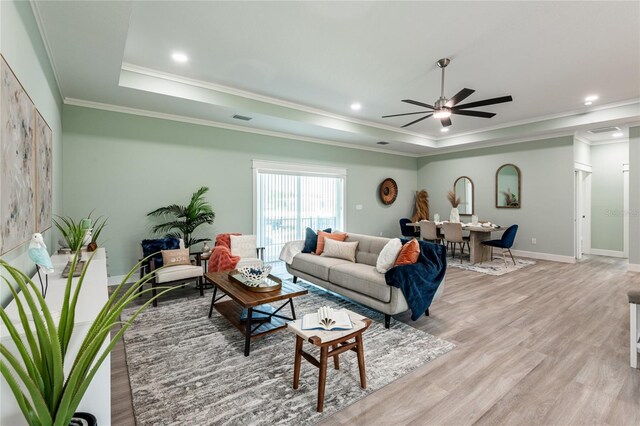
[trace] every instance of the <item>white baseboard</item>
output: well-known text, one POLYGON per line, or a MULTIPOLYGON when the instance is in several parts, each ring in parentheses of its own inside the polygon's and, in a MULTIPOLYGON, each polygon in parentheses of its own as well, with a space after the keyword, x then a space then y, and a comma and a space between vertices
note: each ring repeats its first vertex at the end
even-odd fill
POLYGON ((632 263, 628 264, 628 271, 631 272, 640 272, 640 264, 630 264, 632 263))
POLYGON ((602 249, 596 249, 592 248, 589 250, 589 254, 593 255, 604 256, 620 258, 626 258, 626 257, 623 251, 606 250, 602 249))
POLYGON ((525 251, 521 250, 512 250, 513 256, 518 256, 536 259, 553 261, 557 262, 566 263, 576 263, 576 259, 574 257, 570 256, 559 255, 546 253, 525 251))

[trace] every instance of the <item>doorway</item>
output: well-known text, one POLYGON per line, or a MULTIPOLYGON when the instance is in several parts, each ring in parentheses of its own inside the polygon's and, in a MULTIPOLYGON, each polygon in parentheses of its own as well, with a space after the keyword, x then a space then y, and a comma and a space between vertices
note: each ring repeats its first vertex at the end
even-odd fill
POLYGON ((576 252, 575 256, 577 260, 582 259, 583 254, 589 254, 591 245, 591 178, 592 174, 590 170, 575 169, 575 192, 576 198, 575 202, 576 208, 575 227, 576 225, 575 233, 576 237, 575 246, 576 252))

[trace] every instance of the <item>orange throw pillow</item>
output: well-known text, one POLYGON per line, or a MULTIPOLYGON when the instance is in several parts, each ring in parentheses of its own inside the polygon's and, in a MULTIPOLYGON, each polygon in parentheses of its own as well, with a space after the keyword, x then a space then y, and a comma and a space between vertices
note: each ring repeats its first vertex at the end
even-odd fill
POLYGON ((404 244, 395 262, 395 266, 415 264, 419 257, 420 252, 420 248, 419 243, 417 239, 413 239, 405 244, 404 244))
POLYGON ((325 241, 325 237, 337 241, 344 242, 348 234, 344 233, 329 233, 322 231, 318 231, 318 238, 317 247, 315 253, 317 255, 321 255, 324 249, 325 241))

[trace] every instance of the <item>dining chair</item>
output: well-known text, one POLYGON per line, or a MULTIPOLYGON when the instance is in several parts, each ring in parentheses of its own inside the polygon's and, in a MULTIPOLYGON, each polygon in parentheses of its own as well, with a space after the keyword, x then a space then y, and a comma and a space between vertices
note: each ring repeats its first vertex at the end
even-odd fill
POLYGON ((502 254, 505 264, 507 267, 507 262, 505 254, 505 249, 509 253, 515 266, 516 262, 510 249, 513 246, 518 228, 518 225, 513 225, 506 229, 501 238, 501 239, 482 241, 481 244, 492 248, 491 253, 491 260, 493 260, 493 247, 502 248, 502 254))
POLYGON ((433 222, 427 220, 423 220, 419 222, 420 224, 420 239, 440 244, 441 242, 441 238, 438 234, 438 230, 437 225, 433 222))
POLYGON ((452 258, 455 258, 456 244, 460 246, 460 261, 462 264, 462 260, 464 252, 464 247, 466 243, 470 251, 469 237, 464 237, 462 233, 462 225, 459 223, 454 223, 446 222, 442 224, 442 228, 444 233, 444 237, 448 248, 450 243, 452 246, 452 258))
POLYGON ((400 226, 402 235, 409 238, 420 237, 420 233, 419 229, 416 229, 416 227, 410 226, 407 224, 412 223, 410 218, 401 218, 399 221, 400 226))

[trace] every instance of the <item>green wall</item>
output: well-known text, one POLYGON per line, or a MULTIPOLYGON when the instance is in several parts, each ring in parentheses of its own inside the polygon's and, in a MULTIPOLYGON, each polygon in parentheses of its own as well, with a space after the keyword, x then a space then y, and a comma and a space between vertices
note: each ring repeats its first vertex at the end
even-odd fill
MULTIPOLYGON (((518 223, 519 228, 514 249, 573 257, 574 212, 573 165, 573 136, 559 138, 543 140, 420 158, 418 165, 418 188, 427 190, 430 195, 430 214, 438 213, 443 220, 448 218, 451 207, 446 198, 447 191, 452 188, 455 181, 459 176, 469 176, 474 183, 475 201, 475 211, 480 220, 486 220, 506 226, 518 223), (495 207, 495 177, 497 169, 506 162, 519 166, 522 175, 520 200, 522 208, 518 209, 499 209, 495 207), (537 244, 532 244, 532 238, 536 238, 537 244)), ((470 215, 461 219, 470 222, 470 215)))
POLYGON ((146 213, 158 207, 173 203, 186 203, 191 193, 204 184, 210 187, 208 198, 217 214, 214 225, 204 230, 203 235, 214 237, 217 233, 234 231, 244 233, 253 233, 252 159, 343 167, 347 168, 346 195, 347 200, 346 217, 348 231, 376 235, 395 236, 399 234, 398 218, 412 214, 416 184, 417 158, 298 141, 185 123, 65 105, 63 113, 64 135, 64 214, 79 218, 95 208, 96 214, 109 216, 109 224, 103 234, 109 257, 109 270, 112 275, 122 275, 139 259, 139 240, 152 236, 146 213), (377 198, 378 185, 387 176, 395 179, 399 187, 399 199, 391 206, 384 206, 377 198), (362 210, 354 209, 357 204, 364 205, 362 210))
POLYGON ((622 252, 624 248, 624 196, 623 165, 629 161, 629 144, 626 142, 613 144, 595 145, 591 147, 592 182, 591 203, 591 249, 618 251, 622 252))
MULTIPOLYGON (((23 1, 0 1, 0 51, 35 104, 38 109, 53 131, 53 210, 54 214, 61 210, 62 196, 62 136, 61 117, 62 103, 51 67, 29 2, 23 1)), ((35 267, 27 254, 27 243, 4 255, 3 259, 30 275, 35 273, 35 267)), ((12 297, 5 285, 0 285, 0 304, 5 305, 12 297)), ((57 249, 52 231, 46 231, 44 236, 50 252, 57 249)))

